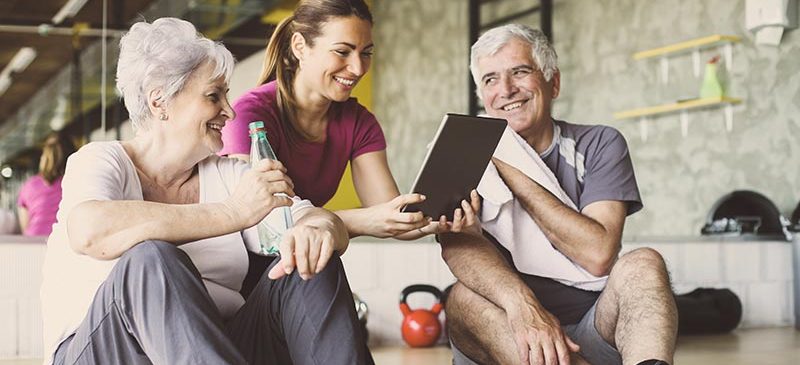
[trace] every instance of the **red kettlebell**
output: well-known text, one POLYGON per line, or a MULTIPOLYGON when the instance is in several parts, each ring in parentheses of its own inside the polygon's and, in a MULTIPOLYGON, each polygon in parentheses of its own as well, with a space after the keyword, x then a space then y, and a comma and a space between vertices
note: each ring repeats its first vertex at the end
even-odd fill
POLYGON ((411 347, 428 347, 434 345, 440 337, 442 327, 438 317, 442 309, 442 292, 434 286, 421 284, 410 285, 401 292, 399 307, 404 317, 401 328, 403 340, 411 347), (406 302, 407 296, 415 292, 427 292, 432 294, 436 297, 436 302, 430 310, 426 309, 417 309, 412 311, 406 302))

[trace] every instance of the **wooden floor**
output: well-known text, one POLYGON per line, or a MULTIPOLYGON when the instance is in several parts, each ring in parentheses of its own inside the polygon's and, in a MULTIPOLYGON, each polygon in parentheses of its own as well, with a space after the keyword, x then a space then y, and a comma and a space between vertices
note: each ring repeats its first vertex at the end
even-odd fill
MULTIPOLYGON (((800 332, 790 328, 771 328, 769 329, 760 329, 740 330, 728 335, 702 336, 691 336, 681 337, 678 342, 678 348, 674 362, 679 365, 706 365, 715 364, 738 365, 800 365, 800 332)), ((387 348, 373 349, 373 355, 377 365, 441 365, 450 364, 452 359, 449 348, 442 347, 429 349, 387 348)))
MULTIPOLYGON (((677 365, 700 365, 715 364, 738 365, 800 365, 800 333, 792 328, 771 328, 763 329, 740 330, 727 335, 683 337, 679 339, 678 349, 675 360, 677 365)), ((400 347, 373 349, 373 355, 377 365, 441 365, 450 364, 452 359, 449 348, 441 347, 426 349, 412 349, 400 347)), ((0 360, 0 365, 38 365, 42 360, 28 359, 26 360, 0 360)))

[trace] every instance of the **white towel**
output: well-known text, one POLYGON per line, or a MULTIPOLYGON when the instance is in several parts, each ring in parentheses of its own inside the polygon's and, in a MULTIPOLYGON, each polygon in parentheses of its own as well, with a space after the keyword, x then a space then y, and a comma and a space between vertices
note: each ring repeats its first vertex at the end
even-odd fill
MULTIPOLYGON (((491 234, 507 249, 512 253, 517 270, 527 274, 551 278, 564 284, 586 290, 599 291, 604 288, 607 277, 596 277, 572 261, 553 246, 519 201, 514 197, 499 175, 494 164, 490 162, 478 186, 478 193, 484 198, 481 213, 482 228, 491 234)), ((524 139, 511 129, 507 127, 493 156, 515 167, 549 191, 571 209, 578 209, 560 186, 557 179, 540 157, 524 139)))

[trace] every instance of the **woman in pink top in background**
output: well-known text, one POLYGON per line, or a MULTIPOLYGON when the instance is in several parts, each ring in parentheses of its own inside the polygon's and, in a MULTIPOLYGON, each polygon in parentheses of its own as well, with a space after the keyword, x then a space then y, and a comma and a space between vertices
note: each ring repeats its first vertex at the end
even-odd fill
POLYGON ((305 0, 300 2, 293 15, 280 23, 275 30, 267 46, 263 70, 258 82, 259 86, 247 92, 233 104, 237 116, 222 129, 224 147, 220 154, 248 160, 250 147, 248 124, 253 121, 264 121, 269 142, 294 183, 295 192, 320 207, 333 198, 348 162, 352 165, 352 179, 357 193, 364 207, 334 212, 345 222, 351 237, 366 235, 384 238, 415 239, 429 234, 460 230, 463 214, 457 209, 455 223, 446 221, 443 217, 433 222, 419 213, 401 213, 402 206, 425 200, 420 194, 401 194, 388 167, 385 137, 374 115, 349 95, 369 68, 373 51, 371 14, 363 0, 305 0))
POLYGON ((39 164, 39 173, 28 179, 23 185, 20 190, 17 201, 19 222, 23 234, 27 236, 44 236, 49 235, 56 220, 56 214, 62 197, 61 180, 65 170, 67 157, 76 150, 70 141, 54 133, 48 136, 45 142, 39 164))

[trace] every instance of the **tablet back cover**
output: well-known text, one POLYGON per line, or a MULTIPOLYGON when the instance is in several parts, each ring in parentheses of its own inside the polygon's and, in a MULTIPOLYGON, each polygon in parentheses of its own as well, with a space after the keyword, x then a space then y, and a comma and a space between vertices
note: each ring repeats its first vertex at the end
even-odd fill
POLYGON ((407 206, 404 211, 420 211, 436 220, 444 214, 448 221, 452 221, 454 210, 460 207, 460 200, 469 200, 469 192, 476 188, 499 142, 507 123, 504 119, 469 116, 456 114, 447 114, 442 122, 415 181, 412 191, 426 196, 426 200, 421 203, 407 206))

